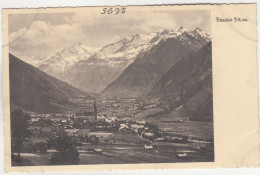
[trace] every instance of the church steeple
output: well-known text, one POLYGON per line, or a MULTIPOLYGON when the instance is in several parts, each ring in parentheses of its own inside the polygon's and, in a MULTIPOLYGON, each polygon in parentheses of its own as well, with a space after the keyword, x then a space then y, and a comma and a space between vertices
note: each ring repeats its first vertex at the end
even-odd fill
POLYGON ((97 113, 96 100, 94 96, 94 109, 95 121, 97 121, 97 113))

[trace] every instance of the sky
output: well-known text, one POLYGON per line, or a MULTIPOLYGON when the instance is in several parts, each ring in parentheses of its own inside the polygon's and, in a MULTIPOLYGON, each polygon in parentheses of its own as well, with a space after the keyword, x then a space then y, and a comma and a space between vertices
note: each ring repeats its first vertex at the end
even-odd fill
POLYGON ((150 11, 130 11, 126 13, 117 15, 100 15, 86 11, 81 11, 74 13, 45 13, 11 14, 8 19, 9 31, 9 46, 10 52, 19 57, 28 58, 37 55, 53 55, 62 49, 71 45, 74 43, 79 42, 87 46, 95 48, 100 48, 106 45, 117 41, 131 35, 138 34, 148 34, 160 29, 175 29, 179 26, 192 30, 198 27, 210 34, 210 11, 188 10, 184 11, 158 11, 154 12, 150 11))

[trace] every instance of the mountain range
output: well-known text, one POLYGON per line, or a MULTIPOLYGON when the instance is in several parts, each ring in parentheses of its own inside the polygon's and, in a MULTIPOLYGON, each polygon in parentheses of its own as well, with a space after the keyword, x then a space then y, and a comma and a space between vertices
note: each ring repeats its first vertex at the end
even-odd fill
POLYGON ((155 83, 173 66, 181 59, 186 55, 199 49, 209 42, 209 38, 204 35, 201 35, 202 31, 198 28, 193 31, 189 31, 179 27, 176 32, 165 30, 157 37, 152 39, 157 44, 152 47, 149 51, 139 55, 135 58, 134 62, 130 65, 121 73, 119 77, 106 87, 102 94, 104 96, 113 97, 111 96, 123 97, 127 96, 131 97, 143 95, 151 90, 155 83))
POLYGON ((79 61, 88 59, 95 51, 95 49, 93 49, 82 44, 78 42, 77 42, 70 46, 65 48, 55 54, 55 55, 51 56, 39 55, 32 57, 32 59, 28 60, 28 63, 31 64, 36 67, 52 76, 62 80, 64 76, 64 73, 79 61))
MULTIPOLYGON (((186 29, 181 26, 174 30, 161 30, 148 34, 136 34, 122 39, 117 42, 107 45, 98 50, 86 46, 80 43, 76 43, 69 47, 67 47, 52 56, 36 56, 26 62, 31 64, 50 75, 71 85, 85 92, 96 93, 101 93, 106 96, 109 95, 116 95, 111 91, 120 90, 119 94, 126 95, 121 91, 125 90, 125 82, 121 85, 116 85, 119 80, 117 79, 122 79, 121 75, 126 68, 129 72, 129 66, 133 67, 132 64, 138 65, 143 61, 144 63, 149 62, 148 64, 152 63, 155 68, 166 65, 166 67, 158 73, 152 73, 155 78, 150 80, 154 82, 164 73, 180 58, 191 51, 201 48, 201 46, 210 41, 210 36, 198 28, 191 30, 186 29), (168 58, 164 58, 164 65, 154 65, 154 61, 161 61, 159 60, 165 56, 168 58), (163 51, 166 53, 154 53, 159 49, 167 45, 168 42, 169 47, 163 51), (176 44, 171 48, 170 44, 176 44), (118 88, 122 86, 123 90, 118 88), (169 54, 167 56, 162 54, 169 54), (175 54, 172 57, 171 54, 175 54), (150 57, 151 54, 153 58, 150 57)), ((137 90, 133 95, 135 95, 142 88, 144 92, 148 87, 133 87, 137 90)), ((144 75, 143 79, 152 77, 146 77, 144 75)), ((150 74, 150 71, 149 71, 144 74, 150 74)), ((150 83, 146 85, 150 87, 150 83)))

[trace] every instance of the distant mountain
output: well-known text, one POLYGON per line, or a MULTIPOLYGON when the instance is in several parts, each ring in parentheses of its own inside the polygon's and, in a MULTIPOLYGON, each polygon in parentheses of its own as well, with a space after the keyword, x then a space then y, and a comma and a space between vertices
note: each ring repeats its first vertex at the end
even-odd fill
POLYGON ((91 56, 93 55, 96 50, 92 48, 86 46, 81 43, 77 42, 77 43, 63 49, 54 55, 52 56, 38 56, 38 60, 33 59, 28 62, 41 70, 52 76, 61 80, 64 80, 65 73, 68 69, 79 61, 82 60, 86 60, 91 56))
POLYGON ((116 79, 127 66, 133 62, 137 55, 142 53, 146 51, 151 45, 150 41, 155 35, 141 35, 137 34, 137 35, 130 36, 119 41, 105 46, 88 59, 86 60, 82 60, 77 63, 69 69, 66 72, 63 80, 76 87, 86 92, 91 92, 98 93, 102 91, 107 85, 116 79))
MULTIPOLYGON (((189 48, 192 47, 193 49, 200 48, 202 43, 211 39, 205 32, 198 28, 193 31, 188 30, 182 27, 179 27, 175 30, 161 30, 148 34, 136 34, 122 39, 114 43, 109 44, 98 50, 85 46, 80 43, 76 43, 73 45, 62 50, 53 56, 37 56, 28 63, 32 64, 48 74, 60 80, 64 81, 77 88, 85 92, 98 93, 102 92, 109 84, 117 79, 126 68, 136 60, 136 58, 140 58, 151 51, 160 43, 165 41, 168 39, 173 38, 177 39, 181 43, 189 48)), ((189 50, 184 51, 188 52, 189 50)))
POLYGON ((155 33, 151 35, 139 35, 139 34, 127 37, 119 41, 105 46, 98 51, 92 48, 87 47, 80 43, 76 43, 73 45, 62 50, 53 56, 35 56, 26 62, 37 67, 48 74, 52 76, 68 83, 86 92, 92 92, 96 93, 100 92, 119 75, 128 65, 132 63, 136 55, 146 50, 151 44, 149 43, 152 37, 154 37, 155 33))
POLYGON ((22 61, 11 54, 9 54, 9 60, 10 82, 10 94, 11 106, 16 106, 29 111, 42 113, 63 112, 75 107, 77 106, 72 100, 81 97, 91 98, 89 97, 91 96, 57 79, 50 76, 38 69, 22 61))
POLYGON ((166 104, 170 104, 172 109, 183 108, 185 113, 193 120, 197 120, 212 121, 213 113, 212 80, 212 47, 210 42, 205 46, 201 49, 195 52, 192 52, 176 63, 155 85, 149 95, 152 98, 160 98, 166 104))
POLYGON ((34 66, 34 67, 38 67, 39 66, 43 63, 51 58, 50 56, 42 55, 37 55, 35 56, 31 57, 33 58, 29 58, 26 60, 22 60, 21 58, 21 60, 26 62, 34 66))
POLYGON ((200 49, 210 41, 210 37, 204 32, 198 28, 192 31, 186 29, 182 27, 179 27, 175 30, 164 30, 160 32, 150 40, 152 44, 149 49, 145 52, 141 54, 137 55, 133 63, 128 66, 121 74, 121 75, 105 88, 105 89, 102 93, 103 96, 110 97, 114 97, 139 96, 143 95, 151 90, 154 85, 170 68, 182 58, 192 52, 200 49))

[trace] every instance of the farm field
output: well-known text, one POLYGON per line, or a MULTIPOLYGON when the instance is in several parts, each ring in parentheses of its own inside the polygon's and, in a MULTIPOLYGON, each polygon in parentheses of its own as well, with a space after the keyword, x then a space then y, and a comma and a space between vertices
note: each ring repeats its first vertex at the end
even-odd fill
MULTIPOLYGON (((104 146, 100 145, 100 148, 104 149, 102 153, 87 152, 80 152, 78 164, 86 165, 87 164, 112 164, 135 163, 163 163, 186 162, 197 161, 204 162, 209 161, 207 156, 200 155, 197 153, 190 150, 178 151, 178 147, 171 146, 167 149, 164 147, 159 147, 155 150, 145 150, 140 147, 133 146, 133 147, 125 145, 121 145, 120 147, 111 145, 112 146, 104 146), (183 159, 177 158, 177 153, 188 152, 192 157, 192 159, 183 159)), ((27 159, 27 165, 37 166, 42 165, 48 165, 48 159, 51 155, 51 153, 23 153, 22 155, 24 159, 27 159)))
MULTIPOLYGON (((205 154, 205 155, 197 153, 193 148, 197 146, 206 146, 202 143, 184 143, 186 144, 163 142, 155 142, 151 143, 155 149, 149 150, 144 149, 144 144, 150 144, 147 140, 141 138, 135 133, 109 132, 89 132, 88 135, 95 135, 99 138, 100 142, 99 144, 84 144, 81 146, 77 146, 79 153, 79 159, 78 164, 112 164, 135 163, 164 163, 185 162, 189 162, 193 161, 204 162, 209 161, 213 158, 205 154), (181 159, 176 156, 181 153, 187 153, 191 156, 187 159, 181 159), (92 151, 91 150, 95 149, 102 149, 102 153, 96 153, 92 151)), ((46 153, 22 153, 21 156, 27 161, 23 161, 23 166, 29 165, 33 166, 46 165, 50 162, 48 160, 51 156, 51 151, 46 153)), ((20 165, 16 163, 14 166, 20 165)))
MULTIPOLYGON (((158 128, 164 131, 177 134, 184 135, 191 137, 198 137, 206 139, 209 138, 213 138, 213 123, 211 122, 197 121, 193 121, 189 120, 188 116, 183 116, 179 113, 177 112, 173 112, 171 113, 162 117, 161 116, 151 117, 139 117, 141 115, 137 115, 138 117, 134 117, 139 120, 144 120, 151 123, 155 124, 159 127, 158 128)), ((155 110, 153 111, 158 111, 156 110, 155 110)))

